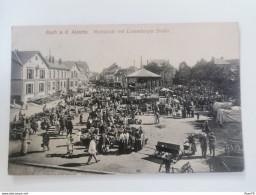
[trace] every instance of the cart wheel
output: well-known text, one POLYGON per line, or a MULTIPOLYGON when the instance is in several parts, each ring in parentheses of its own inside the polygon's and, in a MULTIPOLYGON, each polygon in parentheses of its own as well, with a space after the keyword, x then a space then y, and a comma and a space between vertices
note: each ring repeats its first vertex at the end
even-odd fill
POLYGON ((186 171, 186 173, 193 173, 193 169, 192 168, 188 168, 186 171))

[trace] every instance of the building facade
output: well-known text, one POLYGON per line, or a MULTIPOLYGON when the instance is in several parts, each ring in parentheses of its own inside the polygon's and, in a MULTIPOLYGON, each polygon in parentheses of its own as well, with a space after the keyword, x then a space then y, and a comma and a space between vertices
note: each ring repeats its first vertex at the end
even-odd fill
POLYGON ((85 74, 85 71, 89 71, 89 68, 83 71, 78 66, 75 61, 67 61, 63 63, 61 59, 55 60, 53 56, 45 57, 38 51, 20 51, 16 50, 12 51, 11 78, 11 101, 16 103, 25 102, 32 100, 46 97, 53 94, 59 93, 66 93, 70 91, 77 91, 81 78, 80 73, 85 74))
POLYGON ((77 91, 77 90, 79 86, 79 76, 80 72, 75 61, 65 61, 63 62, 65 66, 69 69, 68 74, 68 78, 67 82, 68 84, 67 88, 68 86, 68 91, 77 91))
POLYGON ((41 98, 47 96, 47 89, 46 84, 47 86, 48 72, 48 64, 47 62, 40 52, 36 51, 16 51, 18 50, 12 51, 11 79, 11 97, 20 103, 21 101, 26 102, 31 99, 41 98))
POLYGON ((114 87, 119 88, 127 88, 128 84, 126 76, 138 70, 137 67, 133 66, 129 66, 131 67, 124 69, 122 68, 117 70, 114 74, 114 87))
POLYGON ((89 74, 90 70, 89 72, 89 67, 87 63, 83 61, 77 61, 76 64, 79 70, 80 71, 79 76, 80 81, 84 83, 84 84, 88 84, 89 80, 89 74))

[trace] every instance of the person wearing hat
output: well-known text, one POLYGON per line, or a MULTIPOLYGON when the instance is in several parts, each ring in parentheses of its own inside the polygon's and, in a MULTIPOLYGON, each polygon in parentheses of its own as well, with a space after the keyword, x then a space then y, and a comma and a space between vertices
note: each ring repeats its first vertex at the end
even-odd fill
POLYGON ((159 173, 161 170, 161 168, 164 163, 165 165, 165 169, 166 173, 170 173, 171 159, 171 155, 170 155, 167 153, 164 154, 164 159, 161 164, 159 168, 159 173))
POLYGON ((90 142, 88 151, 89 155, 90 155, 86 164, 89 165, 90 162, 92 158, 92 156, 95 160, 97 164, 100 160, 97 160, 96 156, 97 152, 96 147, 96 138, 97 137, 93 136, 91 141, 90 142))
POLYGON ((49 147, 50 135, 48 131, 48 129, 46 129, 46 130, 42 135, 43 138, 41 146, 43 147, 43 152, 44 150, 45 152, 46 146, 48 151, 51 149, 49 147))
POLYGON ((136 153, 138 151, 141 150, 141 137, 140 130, 138 129, 136 129, 135 136, 135 142, 134 149, 136 153))
POLYGON ((208 134, 210 131, 208 120, 206 120, 204 124, 204 132, 208 134))
POLYGON ((65 129, 65 122, 66 124, 65 119, 63 116, 64 115, 61 115, 59 121, 60 126, 59 135, 62 134, 62 136, 65 129))
POLYGON ((209 145, 210 155, 213 154, 214 157, 215 155, 215 148, 216 138, 213 132, 210 132, 208 136, 209 141, 209 145))
POLYGON ((68 134, 72 135, 73 126, 70 116, 67 121, 66 127, 67 129, 67 135, 70 135, 68 134))
POLYGON ((69 134, 67 137, 67 142, 66 140, 67 146, 67 154, 69 157, 72 156, 73 152, 73 148, 74 140, 72 136, 72 135, 69 134))
POLYGON ((199 141, 201 146, 202 154, 202 158, 206 158, 207 148, 207 137, 205 133, 202 133, 201 138, 200 136, 199 141))

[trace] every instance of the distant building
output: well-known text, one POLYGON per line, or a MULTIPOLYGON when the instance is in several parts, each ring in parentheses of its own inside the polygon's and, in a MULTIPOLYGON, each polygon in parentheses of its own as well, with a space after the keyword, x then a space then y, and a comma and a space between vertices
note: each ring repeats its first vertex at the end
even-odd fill
POLYGON ((218 67, 224 69, 222 70, 226 71, 230 72, 229 71, 233 72, 239 70, 240 68, 240 60, 238 59, 234 59, 224 60, 224 58, 222 57, 220 58, 212 58, 212 60, 213 64, 214 64, 218 67))
POLYGON ((89 72, 89 82, 92 83, 96 83, 96 81, 98 81, 100 77, 100 73, 94 72, 89 72))
POLYGON ((114 81, 115 77, 114 75, 117 70, 121 68, 116 64, 115 63, 110 66, 111 67, 105 68, 103 69, 102 76, 103 80, 105 81, 108 86, 113 87, 114 85, 114 81))
POLYGON ((47 87, 49 96, 51 94, 53 94, 58 92, 62 92, 65 93, 69 90, 68 87, 68 79, 69 75, 68 75, 70 70, 69 67, 65 66, 61 60, 58 61, 54 60, 54 58, 50 56, 48 59, 48 68, 49 66, 48 75, 48 87, 47 87))
POLYGON ((75 61, 64 61, 63 64, 69 68, 68 83, 68 87, 69 91, 77 91, 77 90, 79 86, 79 76, 80 72, 78 67, 75 61))
POLYGON ((175 69, 169 62, 169 60, 161 59, 153 59, 149 61, 148 64, 153 63, 157 64, 157 65, 159 68, 159 72, 156 72, 161 75, 160 84, 162 86, 169 86, 173 84, 173 79, 175 76, 175 69))
POLYGON ((137 67, 133 66, 129 66, 131 67, 125 69, 123 68, 117 70, 114 74, 114 86, 118 88, 127 88, 127 81, 126 76, 138 70, 137 67))
POLYGON ((80 71, 79 78, 83 83, 88 83, 89 81, 89 67, 87 63, 83 61, 77 61, 76 63, 79 70, 80 71))

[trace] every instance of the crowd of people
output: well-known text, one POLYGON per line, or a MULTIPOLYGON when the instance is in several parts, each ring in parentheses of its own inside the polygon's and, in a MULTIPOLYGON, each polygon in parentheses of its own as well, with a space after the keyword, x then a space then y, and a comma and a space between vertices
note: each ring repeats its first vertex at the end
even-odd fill
MULTIPOLYGON (((154 123, 160 123, 160 117, 162 114, 174 116, 174 118, 179 116, 185 118, 189 117, 193 119, 195 115, 199 115, 195 109, 209 110, 214 101, 218 101, 224 98, 216 93, 210 95, 202 90, 192 88, 190 89, 180 87, 172 88, 171 93, 160 94, 164 97, 164 101, 154 99, 150 101, 146 98, 138 101, 131 99, 123 98, 128 95, 120 91, 99 89, 93 92, 88 92, 69 94, 64 96, 64 100, 59 102, 57 106, 48 109, 46 104, 43 106, 42 113, 38 113, 28 117, 23 114, 19 113, 19 117, 14 117, 14 122, 18 121, 24 125, 24 130, 21 137, 22 143, 21 150, 21 154, 25 155, 28 150, 29 142, 31 142, 30 135, 35 134, 42 129, 42 141, 41 146, 44 150, 50 150, 50 135, 49 131, 50 127, 54 127, 54 135, 66 135, 67 157, 72 157, 73 153, 74 143, 78 143, 87 147, 89 155, 88 165, 93 157, 97 163, 99 161, 96 157, 96 153, 104 154, 108 153, 111 149, 116 147, 119 155, 140 151, 145 145, 148 139, 145 135, 141 125, 142 121, 137 119, 136 115, 145 115, 152 112, 155 118, 154 123), (79 124, 75 124, 81 127, 76 131, 76 140, 73 134, 74 126, 73 121, 75 117, 79 118, 79 124), (88 113, 88 117, 84 117, 84 113, 88 113)), ((202 151, 202 157, 206 157, 207 148, 209 147, 211 154, 215 155, 215 146, 216 138, 209 128, 209 124, 206 121, 204 128, 205 133, 203 133, 199 140, 202 151)), ((194 136, 190 135, 186 142, 189 146, 193 155, 197 151, 194 136)))

